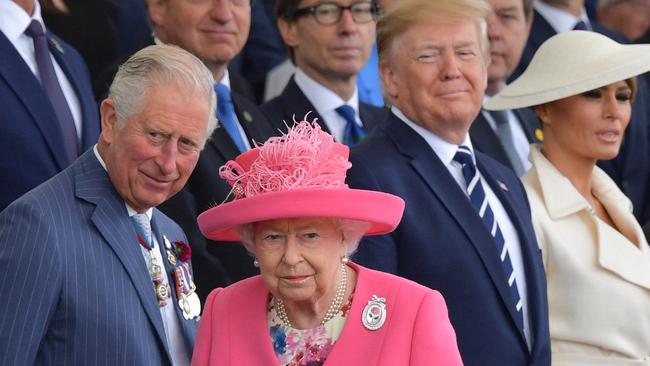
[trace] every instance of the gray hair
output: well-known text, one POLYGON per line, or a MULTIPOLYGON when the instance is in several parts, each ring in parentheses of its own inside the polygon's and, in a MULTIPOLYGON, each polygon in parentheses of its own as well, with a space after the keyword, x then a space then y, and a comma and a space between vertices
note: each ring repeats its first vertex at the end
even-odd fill
POLYGON ((178 97, 192 98, 196 96, 203 96, 210 104, 210 111, 204 143, 212 134, 217 125, 215 113, 216 97, 213 87, 214 81, 212 74, 199 59, 190 53, 178 47, 169 45, 152 45, 137 52, 121 65, 109 89, 108 99, 113 100, 117 121, 117 128, 120 129, 124 127, 128 118, 141 111, 144 98, 148 89, 155 86, 174 84, 180 87, 191 88, 192 92, 178 97))
MULTIPOLYGON (((343 237, 343 241, 347 248, 346 252, 347 256, 351 256, 357 249, 360 241, 370 226, 370 224, 366 222, 357 220, 337 218, 332 218, 334 224, 336 229, 343 237)), ((236 226, 236 231, 240 238, 242 243, 249 253, 253 255, 254 253, 254 227, 255 223, 249 223, 247 224, 236 226)))

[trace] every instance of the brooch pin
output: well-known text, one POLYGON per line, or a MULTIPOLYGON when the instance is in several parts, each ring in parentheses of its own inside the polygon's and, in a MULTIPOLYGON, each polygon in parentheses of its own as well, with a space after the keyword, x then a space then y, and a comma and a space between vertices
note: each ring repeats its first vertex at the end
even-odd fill
POLYGON ((365 307, 362 314, 362 322, 365 328, 369 330, 376 330, 382 327, 385 321, 386 317, 386 299, 373 294, 371 299, 365 307))
POLYGON ((501 190, 505 192, 508 192, 509 190, 506 184, 498 180, 497 181, 497 182, 501 190))

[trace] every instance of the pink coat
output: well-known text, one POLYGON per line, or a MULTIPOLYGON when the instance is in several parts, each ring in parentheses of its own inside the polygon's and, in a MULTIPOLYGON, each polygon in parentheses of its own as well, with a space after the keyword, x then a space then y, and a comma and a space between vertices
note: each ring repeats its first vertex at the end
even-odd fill
MULTIPOLYGON (((340 336, 326 362, 325 366, 338 365, 462 365, 454 331, 450 323, 445 302, 439 293, 408 280, 389 274, 368 269, 354 264, 349 264, 357 273, 357 283, 350 313, 340 336), (362 312, 373 294, 386 299, 387 316, 384 325, 376 331, 367 330, 362 323, 362 312)), ((196 337, 192 362, 193 366, 214 365, 261 366, 278 365, 269 333, 266 310, 269 293, 260 275, 239 282, 224 289, 216 289, 209 295, 196 337)))

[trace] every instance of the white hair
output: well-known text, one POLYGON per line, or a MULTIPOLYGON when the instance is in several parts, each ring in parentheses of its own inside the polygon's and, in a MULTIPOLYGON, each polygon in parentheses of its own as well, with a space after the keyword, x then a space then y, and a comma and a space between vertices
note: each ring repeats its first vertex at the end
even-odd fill
POLYGON ((212 134, 217 125, 215 113, 216 97, 213 87, 214 81, 212 74, 199 59, 190 53, 178 47, 169 45, 152 45, 137 52, 121 65, 109 89, 108 99, 113 100, 117 119, 117 128, 120 129, 124 127, 128 118, 141 111, 144 97, 150 87, 173 84, 185 88, 189 93, 178 96, 186 98, 203 97, 210 103, 210 110, 205 138, 203 144, 212 134))

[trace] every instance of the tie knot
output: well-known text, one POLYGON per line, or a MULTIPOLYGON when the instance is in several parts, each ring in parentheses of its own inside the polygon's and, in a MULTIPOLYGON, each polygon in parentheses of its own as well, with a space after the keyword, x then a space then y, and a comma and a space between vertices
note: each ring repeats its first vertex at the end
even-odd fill
POLYGON ((350 121, 355 121, 355 113, 354 109, 348 104, 344 104, 336 108, 336 112, 349 122, 350 121))
POLYGON ((143 238, 151 248, 153 246, 152 242, 151 223, 147 215, 145 214, 136 214, 131 217, 134 223, 136 230, 143 238))
POLYGON ((575 25, 573 29, 574 30, 589 30, 589 28, 587 24, 582 20, 579 20, 575 25))
POLYGON ((36 20, 32 20, 25 32, 27 35, 33 38, 34 38, 46 35, 45 34, 44 30, 40 23, 36 20))
POLYGON ((220 103, 227 102, 225 103, 231 102, 231 99, 230 92, 227 86, 221 83, 216 83, 218 84, 214 84, 214 89, 217 95, 218 101, 218 103, 220 103))
POLYGON ((472 157, 472 153, 470 149, 466 146, 462 145, 460 145, 453 159, 453 160, 458 162, 459 163, 464 166, 468 165, 472 167, 474 166, 474 163, 472 157))

